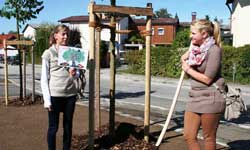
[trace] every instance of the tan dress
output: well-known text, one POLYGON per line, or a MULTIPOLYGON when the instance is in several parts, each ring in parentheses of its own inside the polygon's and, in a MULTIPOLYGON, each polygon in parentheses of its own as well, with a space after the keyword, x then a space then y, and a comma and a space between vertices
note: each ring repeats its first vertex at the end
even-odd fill
POLYGON ((187 111, 189 111, 199 113, 223 113, 225 109, 225 101, 223 97, 220 93, 213 85, 213 83, 216 83, 219 87, 219 88, 223 90, 225 88, 225 84, 224 80, 221 76, 221 69, 222 51, 217 45, 213 45, 208 51, 208 54, 205 59, 203 63, 199 66, 193 66, 193 70, 194 69, 199 72, 203 73, 207 76, 213 79, 214 79, 212 84, 208 86, 205 84, 192 78, 190 79, 191 81, 191 88, 189 92, 189 97, 190 97, 187 103, 186 110, 187 111))

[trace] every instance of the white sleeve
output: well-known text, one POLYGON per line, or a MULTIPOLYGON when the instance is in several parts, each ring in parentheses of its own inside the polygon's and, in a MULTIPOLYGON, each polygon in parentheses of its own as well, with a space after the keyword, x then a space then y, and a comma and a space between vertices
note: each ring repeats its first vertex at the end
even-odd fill
POLYGON ((42 63, 41 78, 40 83, 41 81, 41 86, 44 102, 44 106, 45 108, 49 108, 51 105, 51 97, 49 87, 49 64, 48 60, 44 59, 42 59, 42 63))

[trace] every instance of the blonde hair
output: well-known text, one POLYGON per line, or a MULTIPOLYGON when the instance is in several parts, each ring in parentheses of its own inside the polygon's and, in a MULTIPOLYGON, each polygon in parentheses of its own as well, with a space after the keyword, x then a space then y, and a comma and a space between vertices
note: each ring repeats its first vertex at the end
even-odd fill
POLYGON ((208 36, 213 36, 215 40, 215 42, 220 48, 221 46, 221 39, 220 26, 218 22, 213 22, 215 23, 208 21, 210 20, 203 19, 199 19, 201 20, 196 20, 191 23, 191 27, 193 27, 197 29, 201 32, 204 31, 208 33, 210 35, 208 36))
POLYGON ((49 44, 50 46, 54 44, 56 44, 56 39, 54 38, 54 34, 55 34, 61 31, 66 31, 68 34, 70 30, 69 27, 63 24, 59 24, 61 25, 57 25, 54 29, 50 35, 49 44))

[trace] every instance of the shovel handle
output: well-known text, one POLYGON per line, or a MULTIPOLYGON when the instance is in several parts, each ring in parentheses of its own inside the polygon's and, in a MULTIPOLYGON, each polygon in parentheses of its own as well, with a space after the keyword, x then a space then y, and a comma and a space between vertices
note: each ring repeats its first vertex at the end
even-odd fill
POLYGON ((165 134, 171 119, 172 115, 174 111, 175 106, 179 95, 182 83, 184 78, 185 73, 186 72, 182 71, 181 74, 178 84, 173 100, 168 114, 167 117, 166 121, 159 137, 156 144, 157 148, 160 145, 163 138, 165 134))

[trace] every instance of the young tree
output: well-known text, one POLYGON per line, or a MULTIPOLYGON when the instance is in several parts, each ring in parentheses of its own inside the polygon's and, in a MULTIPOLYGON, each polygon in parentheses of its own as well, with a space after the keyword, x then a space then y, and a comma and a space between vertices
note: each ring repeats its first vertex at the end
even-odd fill
MULTIPOLYGON (((110 115, 109 122, 109 134, 112 136, 114 136, 115 132, 115 83, 116 77, 115 79, 116 71, 116 67, 115 69, 116 64, 115 55, 115 29, 116 31, 115 26, 110 30, 110 41, 109 45, 110 53, 110 91, 109 95, 110 99, 110 112, 109 117, 110 115)), ((113 15, 111 15, 110 23, 111 25, 115 24, 116 20, 116 17, 113 15)), ((110 0, 111 6, 116 6, 116 0, 110 0)))
MULTIPOLYGON (((33 18, 37 18, 36 15, 44 8, 43 3, 43 1, 33 0, 6 0, 3 7, 0 10, 0 16, 9 19, 13 18, 12 17, 16 19, 16 23, 17 35, 18 40, 20 40, 20 34, 19 30, 21 26, 21 24, 23 24, 27 21, 33 18)), ((23 92, 22 73, 22 67, 20 62, 19 64, 20 82, 20 100, 23 100, 23 95, 22 90, 23 92)), ((21 52, 19 47, 18 49, 18 56, 21 63, 21 52)))

